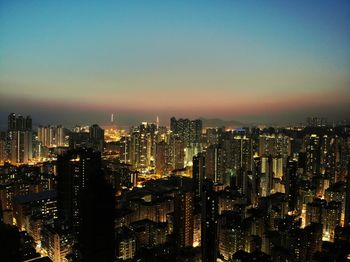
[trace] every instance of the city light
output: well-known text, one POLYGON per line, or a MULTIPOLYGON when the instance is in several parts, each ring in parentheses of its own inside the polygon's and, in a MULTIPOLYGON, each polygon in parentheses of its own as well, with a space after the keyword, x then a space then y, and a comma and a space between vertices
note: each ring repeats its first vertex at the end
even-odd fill
POLYGON ((0 262, 173 262, 299 262, 350 261, 350 62, 350 1, 139 1, 78 1, 1 1, 0 9, 0 262))

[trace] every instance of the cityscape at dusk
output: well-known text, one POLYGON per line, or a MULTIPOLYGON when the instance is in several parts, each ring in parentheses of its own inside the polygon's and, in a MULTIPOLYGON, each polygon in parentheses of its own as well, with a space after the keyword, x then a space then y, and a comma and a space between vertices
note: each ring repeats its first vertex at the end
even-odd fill
POLYGON ((207 0, 91 1, 44 1, 0 0, 0 262, 151 262, 156 261, 217 262, 269 261, 274 262, 350 262, 350 1, 343 0, 295 1, 211 1, 207 0))

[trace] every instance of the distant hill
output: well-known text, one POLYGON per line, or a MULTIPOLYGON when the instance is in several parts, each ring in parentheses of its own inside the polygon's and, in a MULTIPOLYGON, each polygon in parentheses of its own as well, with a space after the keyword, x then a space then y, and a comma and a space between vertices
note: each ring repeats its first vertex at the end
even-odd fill
POLYGON ((205 118, 200 118, 200 121, 201 119, 203 123, 203 127, 223 127, 223 126, 227 128, 235 128, 244 126, 244 123, 238 122, 240 121, 230 120, 224 120, 217 118, 213 118, 209 119, 205 118))

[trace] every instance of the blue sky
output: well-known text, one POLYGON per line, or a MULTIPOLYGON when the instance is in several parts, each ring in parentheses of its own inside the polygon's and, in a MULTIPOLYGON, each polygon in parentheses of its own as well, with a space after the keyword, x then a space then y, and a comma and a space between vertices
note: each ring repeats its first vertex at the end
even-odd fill
POLYGON ((13 111, 40 117, 41 121, 72 122, 74 118, 97 122, 114 111, 126 122, 142 119, 150 120, 159 114, 165 119, 172 115, 195 117, 219 117, 251 122, 302 120, 309 114, 317 114, 339 119, 346 117, 346 109, 350 103, 350 1, 135 1, 49 1, 0 1, 0 110, 3 115, 13 111))

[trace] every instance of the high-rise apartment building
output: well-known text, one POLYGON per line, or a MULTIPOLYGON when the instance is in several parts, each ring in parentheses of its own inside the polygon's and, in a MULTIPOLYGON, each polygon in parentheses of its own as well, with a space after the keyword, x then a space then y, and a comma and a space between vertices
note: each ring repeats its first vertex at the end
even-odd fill
POLYGON ((194 225, 194 196, 192 192, 180 192, 175 196, 174 203, 174 219, 175 217, 174 229, 177 246, 181 248, 184 247, 193 247, 194 225))
POLYGON ((306 170, 304 170, 310 174, 310 175, 317 174, 320 172, 321 148, 320 141, 320 137, 316 134, 313 134, 305 136, 304 141, 304 146, 306 161, 306 170))
POLYGON ((2 163, 6 161, 7 160, 8 160, 7 156, 6 147, 6 132, 0 132, 0 163, 2 163))
POLYGON ((155 151, 156 131, 157 129, 155 124, 151 124, 144 121, 141 125, 133 129, 131 133, 130 157, 131 163, 134 167, 142 170, 146 170, 149 166, 154 166, 155 151))
POLYGON ((350 226, 350 162, 349 160, 348 167, 348 172, 346 186, 346 191, 345 208, 345 218, 344 225, 346 226, 350 226))
POLYGON ((57 126, 39 126, 38 129, 38 140, 40 141, 42 146, 50 148, 53 147, 61 147, 66 146, 65 139, 65 131, 63 126, 59 125, 57 126))
POLYGON ((168 172, 167 158, 168 160, 167 153, 167 145, 165 141, 164 140, 157 143, 156 142, 155 151, 155 168, 156 174, 163 175, 168 172))
POLYGON ((84 261, 114 261, 115 256, 114 235, 114 192, 112 188, 105 180, 103 172, 101 168, 101 153, 89 149, 81 148, 83 149, 72 150, 63 155, 58 157, 57 164, 57 194, 58 218, 60 223, 68 226, 74 233, 75 238, 80 244, 79 251, 84 261))
POLYGON ((201 199, 202 192, 202 188, 205 177, 205 172, 206 166, 205 157, 205 153, 199 153, 198 155, 193 157, 193 164, 192 173, 194 189, 195 199, 196 197, 196 202, 201 199))
POLYGON ((181 119, 177 119, 173 116, 170 121, 170 128, 173 134, 175 134, 179 136, 182 142, 184 142, 186 146, 190 146, 193 144, 197 144, 201 143, 202 133, 202 122, 200 119, 194 120, 185 119, 179 118, 181 119))
POLYGON ((202 210, 201 243, 202 257, 202 261, 207 262, 217 262, 218 244, 218 200, 217 193, 214 188, 214 183, 209 180, 205 180, 202 187, 202 210))
POLYGON ((32 158, 32 120, 30 116, 24 117, 20 115, 16 116, 16 114, 12 113, 8 116, 8 136, 7 141, 8 143, 7 148, 9 159, 12 163, 25 163, 29 162, 32 158))

